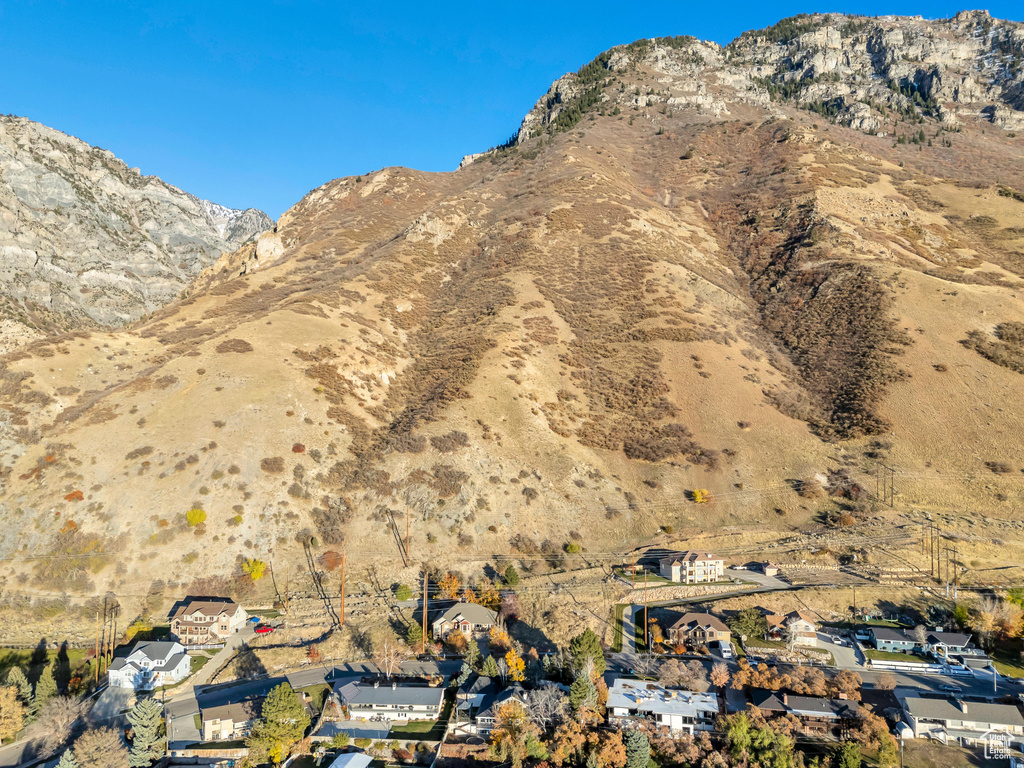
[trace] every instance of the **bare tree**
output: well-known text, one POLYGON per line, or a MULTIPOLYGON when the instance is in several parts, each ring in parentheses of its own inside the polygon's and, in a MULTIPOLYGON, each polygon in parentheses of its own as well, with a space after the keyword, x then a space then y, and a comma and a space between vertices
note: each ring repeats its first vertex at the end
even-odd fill
POLYGON ((548 684, 529 693, 527 711, 534 722, 544 730, 557 726, 564 718, 567 708, 568 700, 566 695, 555 684, 548 684))
POLYGON ((884 673, 879 676, 876 681, 875 687, 880 690, 891 691, 896 687, 896 677, 890 673, 884 673))
POLYGON ((710 676, 711 684, 719 688, 723 688, 729 683, 730 675, 727 665, 723 662, 719 661, 714 664, 711 670, 710 676))
POLYGON ((390 638, 384 640, 374 658, 378 666, 385 674, 388 679, 396 672, 400 669, 402 663, 408 658, 408 654, 398 642, 390 638))
POLYGON ((62 748, 69 742, 86 710, 86 705, 79 699, 58 696, 49 700, 40 711, 38 718, 29 728, 27 734, 37 754, 49 756, 62 748))
POLYGON ((694 660, 684 664, 678 660, 672 659, 662 664, 659 674, 659 682, 666 686, 677 686, 692 689, 706 685, 707 679, 704 667, 700 662, 694 660))
MULTIPOLYGON (((657 663, 651 655, 647 654, 638 654, 630 659, 633 666, 635 674, 642 677, 647 677, 651 676, 657 671, 658 667, 657 663)), ((591 669, 593 668, 591 660, 591 669)))
POLYGON ((928 633, 926 629, 923 625, 917 625, 913 630, 913 637, 916 643, 917 643, 923 647, 927 644, 928 633))

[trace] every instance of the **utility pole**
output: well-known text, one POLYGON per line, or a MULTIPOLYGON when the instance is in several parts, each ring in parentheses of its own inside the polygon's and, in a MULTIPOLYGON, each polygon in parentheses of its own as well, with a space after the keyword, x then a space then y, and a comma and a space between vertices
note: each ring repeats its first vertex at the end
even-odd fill
POLYGON ((96 615, 95 655, 94 657, 95 669, 95 683, 98 688, 99 682, 99 671, 100 659, 99 655, 100 635, 100 621, 99 612, 97 610, 96 615))
POLYGON ((410 538, 410 516, 411 514, 409 509, 407 506, 407 516, 406 523, 407 521, 406 529, 405 546, 407 558, 411 557, 409 546, 410 538))
POLYGON ((285 607, 285 611, 287 615, 289 613, 290 597, 290 565, 286 572, 286 578, 285 601, 284 599, 285 607))
POLYGON ((648 581, 646 568, 645 567, 644 590, 644 639, 645 647, 649 647, 648 624, 648 598, 647 585, 648 581))
POLYGON ((341 565, 340 567, 341 575, 339 617, 339 628, 343 627, 345 619, 345 601, 346 579, 346 552, 344 549, 341 554, 341 565))
POLYGON ((424 651, 426 650, 427 636, 427 624, 428 602, 428 587, 429 577, 425 572, 424 576, 422 622, 422 634, 424 651))
POLYGON ((630 571, 631 575, 631 586, 635 588, 635 568, 636 562, 635 551, 631 553, 631 567, 630 571))

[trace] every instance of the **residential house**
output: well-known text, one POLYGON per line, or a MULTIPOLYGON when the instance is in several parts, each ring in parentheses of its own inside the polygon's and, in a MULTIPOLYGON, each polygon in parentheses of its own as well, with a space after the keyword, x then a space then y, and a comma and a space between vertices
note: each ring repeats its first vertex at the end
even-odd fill
POLYGON ((245 624, 248 614, 229 598, 205 597, 187 599, 178 605, 171 616, 170 625, 171 636, 187 648, 222 644, 231 635, 241 630, 245 624))
POLYGON ((909 653, 914 651, 926 654, 931 653, 941 656, 947 656, 953 654, 973 654, 977 650, 970 643, 971 637, 968 633, 946 632, 939 628, 932 630, 926 630, 923 643, 917 639, 914 632, 899 628, 883 627, 870 627, 868 631, 876 648, 881 651, 909 653))
POLYGON ((792 641, 794 645, 815 647, 818 643, 817 632, 817 626, 813 616, 803 611, 795 610, 786 615, 770 614, 766 616, 768 627, 767 639, 779 641, 792 641))
POLYGON ((436 720, 441 714, 445 688, 377 679, 365 679, 351 682, 339 681, 335 684, 334 691, 341 705, 348 708, 350 720, 365 720, 373 718, 382 718, 386 720, 436 720))
POLYGON ((724 560, 709 553, 691 550, 683 553, 674 553, 664 557, 659 560, 660 575, 670 581, 684 583, 701 583, 714 582, 724 579, 724 560))
POLYGON ((759 709, 768 718, 791 715, 797 718, 800 724, 800 731, 804 736, 842 738, 860 717, 860 706, 855 702, 845 698, 829 698, 793 695, 785 692, 762 689, 751 689, 750 694, 751 705, 759 709))
POLYGON ((471 720, 475 718, 476 713, 486 708, 486 702, 501 690, 501 686, 499 682, 489 677, 475 674, 472 679, 467 681, 456 693, 456 713, 461 717, 467 717, 471 720))
POLYGON ((160 642, 150 641, 137 643, 126 656, 114 659, 109 668, 109 683, 111 687, 129 688, 139 691, 148 691, 158 687, 174 684, 188 677, 191 672, 191 660, 182 645, 176 642, 160 642))
POLYGON ((496 612, 481 605, 472 603, 456 603, 441 614, 432 624, 433 637, 438 640, 444 639, 453 631, 462 633, 468 640, 474 633, 487 631, 497 623, 499 617, 496 612))
POLYGON ((484 736, 488 735, 496 725, 499 711, 502 705, 511 701, 518 702, 524 709, 528 709, 528 701, 526 692, 520 684, 516 683, 511 686, 491 695, 484 701, 483 706, 477 713, 474 719, 475 725, 475 732, 484 736))
POLYGON ((991 731, 995 731, 1024 737, 1024 719, 1019 708, 1014 705, 985 702, 966 701, 947 697, 939 698, 912 696, 899 697, 905 721, 914 732, 915 737, 928 737, 945 742, 955 740, 964 745, 974 744, 991 731))
POLYGON ((687 734, 692 735, 697 731, 713 731, 715 720, 719 713, 719 705, 717 695, 679 690, 669 690, 656 683, 616 677, 608 691, 607 714, 609 724, 623 727, 639 721, 648 721, 659 727, 666 727, 675 735, 687 734))
POLYGON ((264 700, 264 696, 253 696, 242 700, 210 707, 201 707, 202 738, 203 742, 241 740, 248 736, 254 723, 260 717, 264 700))
POLYGON ((731 632, 728 627, 718 618, 706 613, 686 613, 667 629, 667 637, 670 642, 691 645, 706 645, 716 640, 725 643, 730 643, 731 632))

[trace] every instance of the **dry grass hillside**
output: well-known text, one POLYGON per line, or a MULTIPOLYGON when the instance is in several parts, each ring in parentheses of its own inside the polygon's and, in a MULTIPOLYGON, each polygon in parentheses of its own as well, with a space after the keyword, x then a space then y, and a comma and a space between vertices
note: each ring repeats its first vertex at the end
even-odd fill
POLYGON ((845 514, 868 520, 878 462, 897 468, 898 504, 925 511, 965 511, 1011 520, 1024 497, 1024 411, 1018 407, 1024 356, 1024 140, 975 114, 950 131, 928 115, 871 136, 788 102, 749 97, 725 73, 677 48, 664 48, 602 73, 581 118, 485 155, 453 174, 429 174, 398 167, 334 181, 308 194, 256 245, 224 258, 200 277, 188 296, 125 330, 42 339, 0 358, 0 547, 6 599, 115 591, 124 599, 197 587, 231 588, 244 557, 270 561, 277 575, 307 562, 298 540, 315 533, 321 549, 347 550, 356 569, 374 567, 382 583, 412 580, 419 565, 469 568, 505 555, 542 569, 572 540, 594 557, 648 542, 665 527, 702 532, 732 526, 785 531, 845 514), (413 561, 405 569, 399 548, 409 510, 413 561), (689 67, 696 68, 705 99, 692 98, 689 67), (690 491, 709 489, 713 503, 694 504, 690 491), (204 509, 206 521, 190 527, 185 512, 204 509))

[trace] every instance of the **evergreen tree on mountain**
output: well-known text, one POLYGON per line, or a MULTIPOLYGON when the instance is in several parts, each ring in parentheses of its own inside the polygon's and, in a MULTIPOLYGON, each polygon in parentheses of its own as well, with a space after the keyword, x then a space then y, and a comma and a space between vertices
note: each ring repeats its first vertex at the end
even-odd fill
POLYGON ((133 736, 129 753, 129 764, 134 768, 146 768, 165 755, 165 729, 162 708, 154 698, 139 699, 126 716, 132 726, 133 736))
POLYGON ((604 653, 599 638, 591 629, 587 628, 580 634, 572 638, 569 647, 569 653, 573 661, 574 669, 579 670, 584 667, 588 659, 592 660, 595 675, 602 675, 606 668, 604 653))

